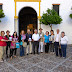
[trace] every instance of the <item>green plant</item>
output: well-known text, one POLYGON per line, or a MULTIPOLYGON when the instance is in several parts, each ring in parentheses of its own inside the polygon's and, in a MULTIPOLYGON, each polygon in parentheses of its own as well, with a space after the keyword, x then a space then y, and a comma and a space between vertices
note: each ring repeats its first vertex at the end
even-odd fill
MULTIPOLYGON (((0 11, 0 18, 6 17, 5 16, 2 9, 0 11)), ((1 23, 1 19, 0 21, 1 23)))
POLYGON ((69 18, 72 18, 72 14, 68 15, 71 17, 69 18))
POLYGON ((62 22, 62 18, 58 15, 56 11, 52 9, 53 10, 49 9, 48 9, 45 14, 44 12, 40 20, 40 24, 42 24, 49 25, 51 28, 52 30, 52 24, 60 24, 62 22))

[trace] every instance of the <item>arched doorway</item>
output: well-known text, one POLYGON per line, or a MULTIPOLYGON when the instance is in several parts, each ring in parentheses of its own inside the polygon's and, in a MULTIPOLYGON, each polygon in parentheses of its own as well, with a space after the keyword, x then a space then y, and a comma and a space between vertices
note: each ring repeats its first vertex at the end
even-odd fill
POLYGON ((37 24, 38 26, 37 21, 37 14, 35 10, 33 8, 29 7, 24 7, 24 9, 23 7, 19 13, 19 32, 20 34, 21 30, 25 30, 26 33, 28 28, 29 29, 32 31, 35 29, 37 29, 37 24))

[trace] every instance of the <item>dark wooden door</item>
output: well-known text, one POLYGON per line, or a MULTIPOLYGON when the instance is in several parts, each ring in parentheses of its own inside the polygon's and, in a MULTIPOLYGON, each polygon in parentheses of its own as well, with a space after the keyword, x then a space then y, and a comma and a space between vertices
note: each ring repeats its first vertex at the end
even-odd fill
POLYGON ((19 16, 19 32, 21 32, 21 30, 24 30, 26 34, 27 30, 27 26, 30 24, 33 24, 35 30, 36 28, 37 30, 37 14, 35 10, 29 7, 25 7, 27 8, 24 8, 20 11, 19 16))

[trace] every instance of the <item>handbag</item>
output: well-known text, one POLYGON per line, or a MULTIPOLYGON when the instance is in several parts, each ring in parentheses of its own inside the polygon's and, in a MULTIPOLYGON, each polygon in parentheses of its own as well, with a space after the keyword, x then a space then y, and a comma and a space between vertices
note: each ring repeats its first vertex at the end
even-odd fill
POLYGON ((27 47, 27 43, 25 42, 24 41, 22 45, 24 46, 22 47, 27 47))
POLYGON ((20 43, 18 41, 16 44, 16 48, 20 48, 20 43))

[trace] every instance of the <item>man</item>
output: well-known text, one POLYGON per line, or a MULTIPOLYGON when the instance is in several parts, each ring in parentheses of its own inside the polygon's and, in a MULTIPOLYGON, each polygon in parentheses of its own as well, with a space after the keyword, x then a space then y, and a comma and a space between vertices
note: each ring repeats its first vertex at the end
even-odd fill
POLYGON ((30 34, 30 30, 28 28, 26 35, 26 39, 27 45, 26 52, 27 56, 30 52, 32 55, 32 42, 31 44, 32 38, 32 34, 30 34))
MULTIPOLYGON (((61 35, 58 33, 60 32, 58 28, 57 30, 57 33, 54 39, 54 43, 55 47, 56 56, 58 56, 59 48, 61 35)), ((60 53, 60 55, 61 55, 61 54, 60 53)))
POLYGON ((43 53, 43 43, 44 33, 41 31, 44 29, 40 28, 39 30, 40 30, 39 34, 40 38, 39 48, 39 52, 43 53))
POLYGON ((38 50, 36 51, 37 53, 38 54, 39 54, 38 49, 39 51, 39 41, 40 37, 38 33, 37 34, 37 29, 35 29, 34 32, 33 36, 32 34, 33 46, 33 52, 35 55, 35 50, 38 50), (36 48, 37 49, 35 49, 35 48, 36 48))
MULTIPOLYGON (((7 44, 6 49, 6 56, 8 59, 8 48, 10 48, 10 46, 11 42, 9 41, 7 43, 6 41, 7 44)), ((10 39, 8 38, 12 36, 8 34, 11 32, 8 30, 6 31, 6 35, 7 33, 6 37, 8 40, 10 39)))

